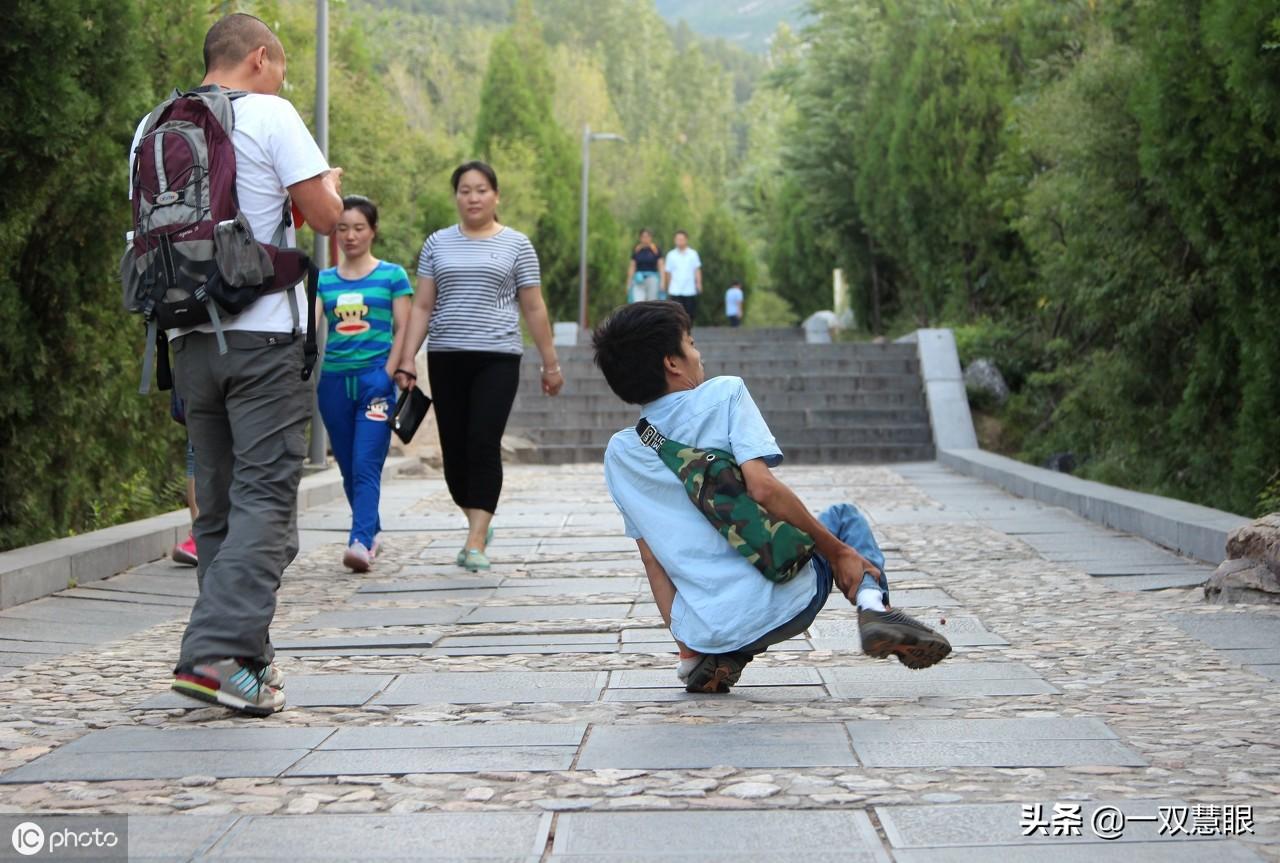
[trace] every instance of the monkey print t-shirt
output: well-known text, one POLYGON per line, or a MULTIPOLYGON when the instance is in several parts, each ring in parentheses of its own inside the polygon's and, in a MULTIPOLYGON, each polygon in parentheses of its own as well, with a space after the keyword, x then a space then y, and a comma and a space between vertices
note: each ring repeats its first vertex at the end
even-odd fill
POLYGON ((395 298, 412 295, 413 291, 405 270, 401 266, 382 261, 364 278, 352 280, 343 278, 336 267, 321 271, 318 290, 328 325, 328 336, 322 371, 344 373, 357 372, 385 364, 393 343, 393 302, 395 298))

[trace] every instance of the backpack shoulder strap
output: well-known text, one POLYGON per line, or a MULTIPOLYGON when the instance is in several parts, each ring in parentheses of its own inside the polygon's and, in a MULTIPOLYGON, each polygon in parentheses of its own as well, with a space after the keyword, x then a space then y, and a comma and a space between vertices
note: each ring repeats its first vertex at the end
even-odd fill
POLYGON ((653 449, 660 454, 662 446, 668 439, 649 423, 646 418, 641 417, 635 429, 641 441, 644 445, 653 449))

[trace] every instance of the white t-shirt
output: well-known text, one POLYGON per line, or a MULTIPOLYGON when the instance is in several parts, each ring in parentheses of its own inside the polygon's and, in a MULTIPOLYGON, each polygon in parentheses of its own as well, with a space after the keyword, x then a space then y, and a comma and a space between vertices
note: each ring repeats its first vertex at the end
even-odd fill
POLYGON ((726 291, 725 298, 725 312, 727 317, 741 317, 744 298, 744 294, 741 288, 737 287, 731 287, 726 291))
MULTIPOLYGON (((249 222, 257 240, 270 244, 280 224, 289 186, 325 173, 330 167, 292 103, 275 95, 248 94, 233 101, 235 124, 232 140, 236 155, 237 189, 239 205, 249 222)), ((222 329, 289 333, 294 327, 288 291, 265 294, 237 316, 221 318, 222 329)), ((305 284, 301 283, 294 288, 303 331, 309 326, 312 316, 306 306, 305 284)), ((133 157, 148 119, 144 117, 137 128, 129 153, 131 177, 133 157)), ((169 330, 170 339, 192 331, 213 332, 211 323, 190 328, 169 330)), ((296 245, 296 233, 292 226, 286 230, 283 246, 290 247, 296 245)))
POLYGON ((670 276, 668 296, 692 296, 697 294, 697 288, 695 273, 702 265, 697 251, 691 248, 687 248, 682 252, 677 248, 672 248, 665 257, 665 267, 670 276))

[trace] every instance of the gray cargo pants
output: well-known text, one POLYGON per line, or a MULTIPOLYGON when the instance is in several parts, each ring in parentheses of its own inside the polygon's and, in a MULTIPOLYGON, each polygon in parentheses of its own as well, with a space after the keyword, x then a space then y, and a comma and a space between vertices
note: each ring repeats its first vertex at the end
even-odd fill
POLYGON ((187 430, 195 453, 196 496, 199 512, 193 531, 197 547, 199 592, 182 641, 178 667, 184 670, 199 662, 236 657, 269 664, 274 654, 268 638, 282 573, 298 552, 297 493, 306 446, 305 429, 311 413, 311 385, 301 379, 302 339, 285 334, 230 331, 225 333, 229 351, 220 356, 214 335, 195 332, 173 340, 175 385, 186 403, 187 430))

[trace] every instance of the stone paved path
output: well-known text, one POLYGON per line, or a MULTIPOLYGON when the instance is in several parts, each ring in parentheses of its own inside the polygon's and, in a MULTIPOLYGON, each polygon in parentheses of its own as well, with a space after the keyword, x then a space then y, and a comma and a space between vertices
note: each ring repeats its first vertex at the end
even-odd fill
POLYGON ((1280 861, 1280 612, 1203 606, 1187 585, 1205 569, 1149 545, 924 463, 886 468, 786 468, 781 473, 814 508, 849 499, 866 508, 886 549, 896 602, 949 634, 957 650, 947 662, 921 673, 859 654, 854 610, 835 596, 810 631, 760 658, 731 696, 689 696, 675 683, 673 649, 653 606, 633 544, 623 538, 598 467, 510 468, 489 574, 467 574, 453 566, 462 526, 438 477, 392 482, 383 501, 390 544, 374 573, 359 578, 337 566, 347 518, 341 503, 303 514, 304 553, 286 575, 275 629, 291 707, 269 720, 248 720, 168 694, 166 677, 194 588, 194 573, 163 562, 0 613, 0 814, 103 813, 130 815, 131 860, 797 861, 1280 861), (1232 837, 1210 824, 1249 806, 1254 833, 1232 837))

